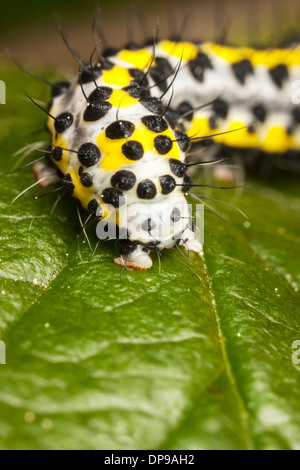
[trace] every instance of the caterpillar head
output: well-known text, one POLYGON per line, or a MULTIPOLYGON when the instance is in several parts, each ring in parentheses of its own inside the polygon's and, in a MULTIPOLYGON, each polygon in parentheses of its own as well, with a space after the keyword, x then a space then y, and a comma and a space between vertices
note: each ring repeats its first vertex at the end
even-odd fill
MULTIPOLYGON (((104 73, 95 80, 82 84, 75 80, 68 88, 65 84, 60 87, 61 93, 54 98, 49 111, 54 118, 49 120, 48 126, 52 134, 52 146, 51 159, 63 174, 63 183, 65 188, 83 207, 103 221, 108 221, 117 228, 117 249, 120 255, 115 261, 119 264, 128 265, 145 270, 151 266, 150 252, 172 247, 176 244, 185 243, 195 239, 195 233, 190 229, 191 222, 185 195, 191 184, 190 178, 186 175, 185 154, 189 146, 189 138, 176 128, 170 126, 165 107, 158 98, 150 97, 149 90, 131 79, 121 87, 111 83, 117 80, 117 75, 112 74, 107 78, 104 73), (124 210, 126 214, 126 224, 123 223, 124 210), (125 240, 119 233, 126 234, 125 240), (116 212, 114 222, 112 212, 116 212)), ((117 71, 124 75, 124 70, 116 66, 117 71)))
POLYGON ((127 234, 127 239, 120 238, 115 245, 120 256, 114 260, 116 264, 130 266, 139 269, 149 269, 152 265, 152 261, 149 254, 159 252, 165 248, 172 248, 176 245, 183 244, 189 249, 201 252, 202 248, 200 244, 195 245, 196 239, 193 229, 193 225, 188 206, 185 197, 181 194, 174 194, 162 200, 158 200, 149 204, 145 204, 135 203, 129 206, 126 221, 127 222, 126 229, 122 232, 127 234))

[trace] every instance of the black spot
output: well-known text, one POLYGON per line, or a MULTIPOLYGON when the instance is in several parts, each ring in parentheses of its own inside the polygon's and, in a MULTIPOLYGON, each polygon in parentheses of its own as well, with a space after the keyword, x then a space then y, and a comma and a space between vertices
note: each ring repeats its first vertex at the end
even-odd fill
POLYGON ((216 119, 214 116, 210 116, 209 119, 209 125, 210 129, 212 129, 213 130, 217 128, 217 124, 216 119))
POLYGON ((165 195, 170 193, 175 189, 176 185, 175 179, 172 176, 168 175, 164 175, 159 178, 159 179, 161 186, 162 194, 164 194, 165 195))
POLYGON ((150 130, 154 132, 159 133, 164 131, 167 130, 168 126, 166 120, 158 116, 154 116, 150 115, 149 116, 145 116, 141 119, 144 125, 150 130))
POLYGON ((294 131, 294 126, 288 126, 286 130, 287 135, 292 135, 294 131))
POLYGON ((149 98, 140 100, 141 104, 147 109, 155 114, 161 115, 163 113, 164 109, 164 107, 160 99, 155 97, 151 97, 149 98))
POLYGON ((137 191, 137 196, 141 199, 153 199, 156 195, 156 187, 154 183, 150 180, 149 179, 145 179, 138 184, 137 191))
POLYGON ((56 131, 59 133, 61 133, 68 129, 72 124, 73 122, 73 116, 72 114, 68 112, 63 112, 65 113, 62 113, 55 118, 55 122, 54 126, 56 131))
POLYGON ((111 185, 123 191, 130 190, 135 185, 136 181, 136 177, 134 173, 130 171, 125 170, 121 170, 119 171, 118 171, 112 176, 111 181, 111 185))
POLYGON ((232 65, 232 69, 238 81, 243 85, 245 84, 246 78, 249 74, 254 74, 254 70, 250 60, 246 59, 244 59, 240 61, 233 64, 232 65))
POLYGON ((181 127, 181 124, 178 123, 178 117, 179 119, 178 113, 174 110, 170 108, 169 108, 165 114, 165 117, 168 123, 171 127, 173 129, 175 129, 177 127, 181 127))
POLYGON ((184 119, 188 121, 192 121, 194 111, 192 105, 186 101, 184 101, 180 103, 177 108, 177 112, 179 115, 184 117, 184 119))
POLYGON ((140 86, 137 84, 133 84, 123 88, 123 90, 127 92, 130 96, 136 99, 142 98, 140 99, 146 99, 150 97, 150 92, 147 88, 140 86))
POLYGON ((101 69, 97 68, 99 67, 93 67, 95 68, 91 69, 90 64, 89 66, 85 66, 85 68, 81 70, 80 75, 79 73, 78 83, 80 83, 84 84, 89 83, 94 79, 98 78, 101 74, 101 69))
POLYGON ((204 78, 204 73, 206 69, 212 69, 212 65, 210 60, 206 54, 200 52, 195 59, 190 60, 188 64, 190 70, 196 80, 200 82, 203 82, 204 78))
POLYGON ((52 150, 51 154, 53 159, 57 162, 61 161, 62 159, 63 153, 63 149, 60 147, 56 147, 52 150))
POLYGON ((162 91, 166 91, 168 85, 166 80, 167 76, 163 71, 156 67, 151 67, 149 70, 149 74, 152 79, 160 90, 162 91))
POLYGON ((52 98, 59 96, 64 93, 68 90, 70 86, 70 82, 64 81, 53 83, 51 93, 52 98))
POLYGON ((130 137, 133 133, 135 129, 135 128, 134 124, 128 121, 122 120, 118 121, 116 121, 109 125, 106 129, 106 136, 111 139, 119 139, 126 138, 130 137))
POLYGON ((81 176, 82 175, 84 170, 82 166, 80 166, 78 172, 79 176, 81 176))
POLYGON ((133 68, 128 70, 131 76, 132 77, 139 83, 143 83, 144 86, 148 86, 148 81, 146 77, 145 76, 145 72, 139 69, 135 69, 133 68))
POLYGON ((164 155, 166 154, 172 149, 173 143, 170 137, 164 135, 160 135, 154 138, 154 146, 156 150, 159 154, 164 155))
POLYGON ((193 184, 192 180, 189 175, 185 175, 183 180, 183 184, 181 188, 182 193, 188 193, 191 188, 193 184))
POLYGON ((222 118, 222 119, 226 119, 226 118, 228 114, 228 105, 226 101, 220 98, 218 98, 213 102, 212 106, 213 110, 216 114, 218 116, 222 118))
POLYGON ((174 223, 178 222, 181 218, 181 213, 179 209, 175 207, 172 211, 170 217, 172 222, 174 223))
POLYGON ((60 168, 56 168, 57 174, 57 176, 61 179, 63 179, 64 175, 61 171, 61 170, 58 169, 60 168))
POLYGON ((300 122, 300 108, 298 107, 294 107, 292 111, 292 115, 296 123, 299 124, 300 122))
POLYGON ((160 90, 165 91, 167 90, 168 82, 167 84, 167 79, 170 75, 172 72, 172 68, 169 62, 166 58, 160 57, 155 57, 155 66, 150 68, 149 73, 151 77, 160 90))
POLYGON ((115 56, 119 51, 119 49, 115 47, 106 47, 103 52, 103 57, 115 56))
POLYGON ((144 150, 142 144, 137 141, 132 140, 127 142, 122 145, 122 151, 123 153, 128 159, 133 160, 138 160, 142 158, 144 153, 144 150))
POLYGON ((92 199, 88 204, 88 212, 96 215, 96 212, 98 217, 102 217, 103 213, 103 212, 100 205, 96 199, 92 199))
POLYGON ((65 175, 64 176, 62 182, 63 189, 69 194, 72 194, 75 188, 75 185, 73 184, 73 180, 70 174, 69 173, 65 175))
POLYGON ((150 231, 155 229, 156 225, 150 218, 147 218, 141 225, 141 229, 149 233, 150 231))
POLYGON ((276 85, 278 88, 282 88, 283 86, 284 81, 289 78, 288 70, 287 66, 284 64, 280 64, 275 67, 270 69, 269 68, 269 73, 273 81, 276 85))
POLYGON ((157 68, 159 68, 165 74, 166 78, 172 71, 173 70, 171 65, 167 59, 162 57, 155 57, 155 61, 157 68))
POLYGON ((85 173, 83 173, 80 178, 81 184, 86 187, 91 187, 93 184, 93 178, 91 174, 87 172, 85 173))
POLYGON ((83 116, 84 120, 88 122, 92 122, 102 118, 107 114, 112 107, 112 106, 109 102, 105 101, 96 101, 89 104, 86 109, 83 116))
POLYGON ((185 174, 187 169, 186 165, 179 160, 175 159, 171 159, 169 160, 170 168, 173 174, 178 177, 183 177, 185 174))
POLYGON ((91 143, 86 143, 82 145, 81 146, 78 151, 78 158, 81 164, 86 167, 90 167, 94 165, 99 161, 101 154, 99 148, 95 145, 91 143))
POLYGON ((125 258, 131 254, 136 248, 137 246, 137 242, 126 239, 118 239, 116 243, 116 247, 118 254, 124 256, 125 258))
POLYGON ((47 163, 51 165, 52 164, 53 164, 51 156, 52 152, 52 144, 49 144, 45 152, 44 157, 47 163))
POLYGON ((76 206, 80 208, 82 207, 81 201, 77 198, 76 197, 72 197, 72 203, 76 206))
POLYGON ((189 150, 190 146, 190 140, 188 136, 184 133, 179 131, 175 131, 175 133, 176 139, 180 148, 183 152, 187 152, 189 150))
POLYGON ((89 102, 100 101, 109 99, 113 91, 112 88, 103 86, 104 87, 99 87, 94 90, 89 96, 88 98, 89 102))
POLYGON ((105 188, 102 194, 102 198, 105 203, 108 204, 112 205, 113 207, 117 208, 125 204, 126 202, 126 198, 122 192, 116 189, 110 188, 105 188))
POLYGON ((266 109, 263 104, 258 104, 254 106, 253 105, 252 112, 253 114, 257 120, 263 123, 265 121, 267 113, 266 109))
POLYGON ((247 129, 250 134, 254 134, 255 132, 255 127, 252 123, 251 125, 249 125, 247 129))
MULTIPOLYGON (((114 64, 110 61, 108 59, 102 58, 100 62, 101 66, 101 69, 104 70, 111 70, 114 66, 114 64)), ((105 55, 103 52, 103 56, 105 57, 105 55)))

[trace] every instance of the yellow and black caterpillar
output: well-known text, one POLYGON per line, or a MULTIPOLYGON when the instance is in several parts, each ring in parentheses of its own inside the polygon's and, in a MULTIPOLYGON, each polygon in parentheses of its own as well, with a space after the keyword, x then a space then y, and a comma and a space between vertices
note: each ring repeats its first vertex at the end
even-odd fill
POLYGON ((193 184, 187 172, 190 164, 187 155, 192 142, 208 138, 229 148, 258 149, 268 153, 298 152, 300 148, 300 108, 292 97, 300 76, 300 47, 297 43, 287 49, 259 50, 248 48, 237 48, 206 42, 197 45, 190 42, 163 40, 143 47, 132 44, 121 50, 106 49, 103 53, 95 49, 99 56, 96 62, 83 63, 77 58, 81 69, 72 82, 60 82, 52 85, 52 100, 48 107, 48 128, 53 139, 46 155, 48 164, 35 166, 35 171, 44 184, 62 179, 62 188, 93 217, 109 221, 117 227, 116 244, 118 254, 115 263, 145 270, 152 265, 150 254, 180 244, 201 254, 203 245, 197 240, 186 200, 186 196, 193 184), (127 210, 127 226, 122 226, 121 209, 127 210))

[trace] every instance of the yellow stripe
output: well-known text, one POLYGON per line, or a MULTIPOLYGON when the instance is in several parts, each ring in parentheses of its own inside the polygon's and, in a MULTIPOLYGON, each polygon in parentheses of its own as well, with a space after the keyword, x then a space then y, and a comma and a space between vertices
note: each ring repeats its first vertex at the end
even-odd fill
POLYGON ((286 130, 279 126, 275 126, 270 129, 266 138, 261 147, 263 150, 267 152, 284 153, 290 149, 295 148, 295 142, 292 136, 288 135, 286 132, 286 130))
POLYGON ((145 49, 141 49, 139 50, 133 51, 127 50, 123 50, 119 53, 117 57, 120 59, 133 65, 137 68, 139 69, 143 69, 147 67, 150 63, 152 59, 152 54, 146 50, 145 49))
POLYGON ((214 54, 231 63, 239 62, 244 59, 249 59, 253 66, 264 65, 269 68, 275 67, 277 65, 284 64, 288 67, 293 66, 300 66, 300 46, 290 49, 257 50, 250 48, 235 48, 207 42, 201 46, 202 51, 209 55, 214 54))
POLYGON ((196 46, 191 43, 187 42, 176 42, 166 41, 162 41, 158 44, 163 50, 171 55, 180 59, 182 56, 182 60, 187 61, 193 59, 197 56, 198 50, 196 46))
POLYGON ((246 122, 236 121, 230 123, 227 130, 217 128, 213 129, 210 128, 208 119, 204 117, 194 120, 191 128, 189 129, 188 134, 191 137, 198 137, 200 138, 206 135, 215 134, 220 132, 233 131, 228 133, 213 137, 212 138, 215 142, 222 143, 228 146, 239 148, 260 148, 264 151, 270 153, 284 153, 290 149, 299 150, 299 146, 292 135, 287 134, 286 129, 280 126, 275 125, 267 130, 267 135, 263 130, 268 125, 264 125, 262 130, 258 133, 254 132, 250 132, 249 133, 246 122), (244 130, 240 128, 245 127, 244 130))
MULTIPOLYGON (((150 131, 142 124, 137 126, 132 136, 128 139, 117 139, 115 140, 107 138, 104 132, 97 137, 96 141, 100 149, 103 156, 101 163, 101 170, 106 171, 113 171, 118 169, 124 165, 130 165, 135 163, 135 161, 126 158, 122 151, 122 145, 129 140, 135 140, 141 143, 144 149, 144 153, 150 151, 156 154, 158 154, 154 146, 154 138, 158 135, 164 135, 169 136, 173 141, 175 137, 169 128, 167 130, 159 134, 154 133, 150 131)), ((179 147, 175 141, 172 148, 169 153, 160 157, 171 157, 175 159, 180 159, 180 154, 179 147)))
POLYGON ((68 168, 66 172, 70 174, 72 178, 75 187, 73 192, 73 196, 80 200, 81 203, 84 208, 87 208, 88 204, 93 198, 93 191, 94 193, 93 187, 86 187, 81 184, 80 179, 78 172, 70 168, 68 168))
POLYGON ((123 90, 114 90, 111 96, 108 100, 112 105, 119 108, 123 108, 131 106, 138 103, 138 99, 137 101, 136 99, 131 97, 128 93, 123 90))
POLYGON ((128 69, 122 67, 116 66, 113 67, 113 68, 109 70, 105 70, 103 73, 103 80, 105 84, 114 85, 121 86, 119 87, 124 87, 128 85, 132 79, 128 70, 128 69))
POLYGON ((209 125, 209 121, 206 117, 202 117, 198 119, 193 119, 192 126, 187 132, 187 134, 190 138, 199 136, 199 137, 214 133, 221 132, 217 129, 212 130, 209 125))
MULTIPOLYGON (((68 168, 69 160, 69 152, 67 151, 63 151, 62 158, 62 160, 58 161, 53 160, 52 158, 53 163, 58 167, 63 174, 64 174, 68 173, 67 168, 68 168)), ((53 135, 53 141, 52 139, 53 146, 57 147, 58 146, 62 148, 68 148, 66 140, 63 139, 61 135, 57 134, 57 139, 55 138, 56 134, 56 131, 53 135)))
POLYGON ((232 131, 232 132, 218 136, 214 138, 216 142, 221 142, 225 144, 225 145, 242 148, 256 147, 259 146, 259 141, 258 137, 256 133, 249 132, 247 128, 242 129, 245 125, 245 123, 238 121, 234 121, 229 125, 228 131, 232 131))

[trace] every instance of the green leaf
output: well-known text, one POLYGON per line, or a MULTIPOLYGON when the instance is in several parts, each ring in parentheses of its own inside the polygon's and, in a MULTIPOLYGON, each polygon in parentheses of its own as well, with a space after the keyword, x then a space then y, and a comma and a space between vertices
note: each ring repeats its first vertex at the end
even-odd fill
MULTIPOLYGON (((35 187, 12 204, 12 200, 35 180, 29 168, 0 179, 1 242, 0 255, 0 338, 6 342, 7 365, 0 365, 0 449, 300 449, 300 414, 298 396, 300 366, 292 362, 293 342, 300 339, 299 318, 300 199, 298 194, 299 180, 295 178, 250 183, 241 193, 211 189, 205 195, 235 204, 248 215, 249 221, 228 206, 213 204, 230 222, 230 226, 207 211, 205 218, 206 242, 215 252, 206 247, 204 258, 172 250, 162 253, 161 271, 157 259, 149 272, 124 271, 120 279, 120 269, 113 264, 114 244, 104 243, 92 254, 80 231, 76 211, 66 196, 52 211, 57 195, 35 200, 31 196, 42 191, 35 187)), ((1 78, 7 82, 7 105, 1 107, 1 171, 9 171, 18 161, 12 154, 27 143, 46 140, 48 135, 24 136, 26 132, 43 127, 46 116, 22 97, 24 90, 37 99, 47 99, 47 92, 33 80, 6 67, 1 78)), ((92 227, 88 232, 93 247, 98 243, 92 227)))

